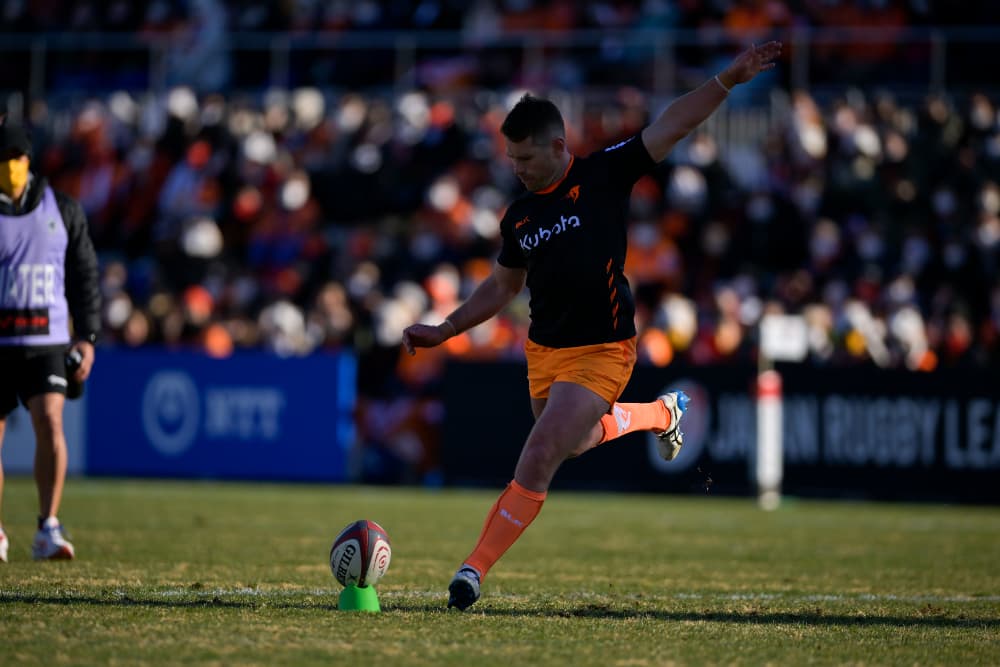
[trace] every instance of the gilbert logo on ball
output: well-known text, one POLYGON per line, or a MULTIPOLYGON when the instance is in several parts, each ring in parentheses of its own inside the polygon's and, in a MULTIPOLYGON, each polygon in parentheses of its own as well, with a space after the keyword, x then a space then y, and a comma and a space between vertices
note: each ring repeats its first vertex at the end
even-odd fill
POLYGON ((375 585, 385 574, 391 561, 391 545, 388 535, 380 525, 371 520, 358 520, 346 527, 334 540, 330 553, 330 567, 335 578, 343 586, 355 586, 361 588, 375 585))

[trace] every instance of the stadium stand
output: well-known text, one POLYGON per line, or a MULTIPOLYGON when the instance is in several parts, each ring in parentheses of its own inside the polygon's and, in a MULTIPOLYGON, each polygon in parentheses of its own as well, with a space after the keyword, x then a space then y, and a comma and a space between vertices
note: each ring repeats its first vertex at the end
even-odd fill
MULTIPOLYGON (((3 30, 50 36, 56 64, 73 54, 57 45, 66 32, 139 36, 164 47, 163 78, 153 76, 147 55, 109 49, 46 77, 44 97, 34 96, 23 72, 0 81, 35 131, 35 166, 85 207, 102 261, 105 345, 192 347, 223 358, 239 347, 261 347, 286 356, 350 347, 360 356, 360 433, 407 471, 386 476, 421 475, 432 469, 439 407, 436 386, 447 358, 518 358, 526 336, 527 300, 522 298, 502 316, 415 358, 399 354, 400 333, 415 320, 439 321, 488 272, 498 247, 498 213, 519 187, 505 161, 498 125, 518 89, 533 83, 564 97, 574 150, 584 153, 621 140, 640 129, 662 99, 636 86, 658 76, 647 70, 637 82, 621 65, 639 56, 609 42, 548 52, 545 76, 531 73, 522 48, 428 52, 416 60, 412 87, 394 82, 394 48, 318 55, 306 48, 292 52, 286 84, 249 90, 254 70, 274 72, 266 50, 238 50, 237 34, 284 35, 428 30, 460 34, 465 43, 485 43, 530 27, 572 36, 598 28, 718 30, 743 40, 793 28, 879 26, 881 30, 984 24, 978 3, 870 2, 444 2, 70 2, 67 12, 41 1, 9 4, 3 30)), ((810 363, 912 369, 994 365, 1000 361, 1000 123, 996 87, 968 76, 953 90, 915 90, 913 69, 899 68, 900 51, 872 41, 859 50, 842 40, 811 51, 809 76, 816 88, 798 88, 787 66, 781 92, 719 114, 729 121, 685 142, 656 174, 635 186, 628 271, 637 297, 641 360, 650 364, 747 362, 756 358, 756 326, 764 312, 801 313, 810 325, 810 363), (722 132, 743 118, 764 119, 742 142, 722 132)), ((678 85, 712 68, 712 45, 681 45, 676 52, 678 85)), ((901 56, 927 66, 928 51, 914 46, 901 56)), ((948 72, 962 71, 962 49, 955 48, 948 72)))

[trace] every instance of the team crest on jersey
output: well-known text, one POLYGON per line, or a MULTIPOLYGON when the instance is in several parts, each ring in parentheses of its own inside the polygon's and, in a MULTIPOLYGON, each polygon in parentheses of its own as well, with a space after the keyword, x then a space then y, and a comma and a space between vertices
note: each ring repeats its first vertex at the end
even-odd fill
POLYGON ((574 204, 577 202, 579 196, 580 190, 580 185, 575 185, 568 191, 564 198, 567 198, 572 200, 574 204))
POLYGON ((529 222, 530 221, 530 217, 529 216, 525 216, 524 218, 514 224, 514 229, 518 229, 529 222))

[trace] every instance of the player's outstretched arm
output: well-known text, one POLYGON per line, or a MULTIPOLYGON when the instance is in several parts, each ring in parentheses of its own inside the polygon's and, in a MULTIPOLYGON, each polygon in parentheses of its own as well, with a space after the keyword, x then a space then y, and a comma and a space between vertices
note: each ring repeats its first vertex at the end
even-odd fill
POLYGON ((437 325, 414 324, 406 328, 403 333, 403 344, 408 353, 414 355, 417 347, 434 347, 463 331, 469 329, 499 313, 524 288, 527 272, 523 269, 511 269, 496 263, 493 273, 478 286, 466 301, 441 323, 437 325))
POLYGON ((732 88, 736 85, 748 82, 760 73, 775 68, 774 60, 781 54, 781 42, 771 41, 759 46, 752 45, 738 56, 721 72, 694 90, 673 101, 642 133, 642 139, 651 157, 657 162, 663 160, 676 144, 699 125, 720 106, 732 88))

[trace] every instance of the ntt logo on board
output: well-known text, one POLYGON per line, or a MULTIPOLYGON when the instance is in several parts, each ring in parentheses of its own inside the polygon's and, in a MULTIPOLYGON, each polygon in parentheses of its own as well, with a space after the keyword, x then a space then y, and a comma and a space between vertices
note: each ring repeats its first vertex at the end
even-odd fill
POLYGON ((144 390, 142 404, 142 418, 144 431, 149 441, 156 450, 167 456, 176 456, 187 450, 195 440, 200 422, 200 397, 197 387, 188 374, 180 371, 160 371, 151 376, 144 390))

